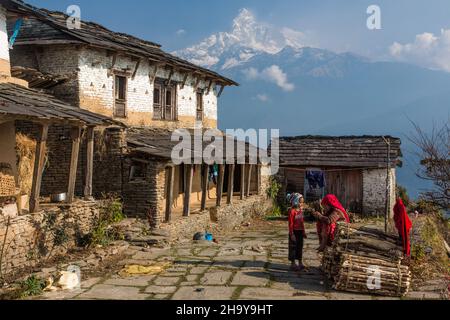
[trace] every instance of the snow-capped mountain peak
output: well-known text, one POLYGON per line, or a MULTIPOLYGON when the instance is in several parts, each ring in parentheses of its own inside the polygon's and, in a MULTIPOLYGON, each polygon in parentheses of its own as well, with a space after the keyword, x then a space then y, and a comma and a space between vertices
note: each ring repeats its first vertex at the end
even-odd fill
POLYGON ((278 53, 287 46, 301 49, 304 36, 305 35, 301 32, 287 28, 278 29, 268 24, 259 22, 250 10, 243 8, 238 15, 233 21, 231 30, 228 32, 221 32, 213 34, 197 44, 185 49, 173 53, 194 63, 205 67, 224 70, 240 65, 248 61, 256 55, 261 53, 274 54, 278 53))

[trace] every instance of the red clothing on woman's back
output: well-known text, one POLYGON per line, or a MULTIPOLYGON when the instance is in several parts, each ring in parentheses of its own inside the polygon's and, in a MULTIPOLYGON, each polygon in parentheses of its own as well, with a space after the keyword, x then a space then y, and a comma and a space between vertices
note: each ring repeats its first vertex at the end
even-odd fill
POLYGON ((289 212, 289 232, 292 236, 294 230, 297 231, 301 230, 303 231, 305 230, 304 223, 303 213, 301 209, 296 209, 292 208, 289 212))

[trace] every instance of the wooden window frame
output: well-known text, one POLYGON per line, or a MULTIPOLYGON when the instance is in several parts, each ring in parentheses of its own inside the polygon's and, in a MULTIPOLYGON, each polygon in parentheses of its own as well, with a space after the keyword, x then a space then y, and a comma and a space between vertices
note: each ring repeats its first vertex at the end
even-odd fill
POLYGON ((155 104, 155 99, 153 99, 153 120, 162 121, 178 121, 178 106, 177 99, 178 85, 176 82, 172 82, 169 87, 167 81, 168 80, 160 79, 155 79, 154 85, 153 94, 155 94, 155 89, 159 87, 160 93, 160 104, 155 104), (166 101, 166 97, 168 89, 171 89, 173 93, 171 99, 172 104, 170 107, 171 113, 171 117, 167 118, 167 109, 168 107, 166 101), (161 111, 156 112, 157 108, 161 111))
POLYGON ((203 121, 204 119, 204 91, 202 90, 197 90, 196 95, 196 121, 203 121), (199 94, 201 98, 200 109, 199 107, 199 94))
POLYGON ((114 73, 114 88, 113 92, 114 96, 114 100, 113 117, 116 118, 120 118, 124 119, 127 118, 127 104, 128 82, 128 77, 126 74, 118 73, 114 73), (122 78, 125 80, 124 87, 124 99, 121 99, 117 98, 119 92, 117 92, 118 88, 117 87, 117 82, 118 78, 122 78), (120 104, 118 103, 123 104, 124 108, 124 110, 123 114, 118 114, 117 111, 117 104, 120 104))

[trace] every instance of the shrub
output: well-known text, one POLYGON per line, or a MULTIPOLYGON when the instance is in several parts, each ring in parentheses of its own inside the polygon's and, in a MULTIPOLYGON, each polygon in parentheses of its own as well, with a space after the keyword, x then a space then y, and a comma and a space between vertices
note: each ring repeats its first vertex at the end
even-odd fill
POLYGON ((20 287, 20 295, 19 293, 20 298, 24 298, 32 296, 36 296, 42 294, 43 290, 44 289, 46 285, 44 280, 39 278, 34 275, 32 275, 25 280, 19 283, 20 287))
POLYGON ((399 198, 401 198, 405 206, 405 207, 409 207, 411 201, 410 200, 409 196, 408 196, 406 188, 400 185, 397 185, 396 189, 396 193, 399 198))

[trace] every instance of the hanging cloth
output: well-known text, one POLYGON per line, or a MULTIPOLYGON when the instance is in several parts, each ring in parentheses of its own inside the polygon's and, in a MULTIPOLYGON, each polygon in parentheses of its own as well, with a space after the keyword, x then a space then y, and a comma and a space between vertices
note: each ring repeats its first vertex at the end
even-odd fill
POLYGON ((16 39, 18 35, 23 22, 23 19, 21 18, 19 19, 17 19, 15 23, 13 33, 11 37, 10 38, 9 45, 9 49, 12 50, 16 39))

